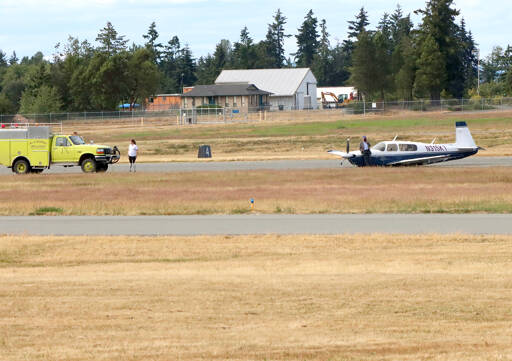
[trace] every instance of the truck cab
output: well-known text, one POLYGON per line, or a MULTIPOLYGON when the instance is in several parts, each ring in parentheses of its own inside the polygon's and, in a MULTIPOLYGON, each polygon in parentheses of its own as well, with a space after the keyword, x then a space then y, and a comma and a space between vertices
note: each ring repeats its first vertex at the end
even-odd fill
POLYGON ((79 165, 85 173, 94 172, 103 172, 107 170, 109 164, 116 163, 119 159, 119 152, 115 146, 114 148, 104 145, 92 144, 88 144, 78 135, 67 135, 60 134, 52 136, 51 149, 51 163, 56 165, 71 166, 79 165))

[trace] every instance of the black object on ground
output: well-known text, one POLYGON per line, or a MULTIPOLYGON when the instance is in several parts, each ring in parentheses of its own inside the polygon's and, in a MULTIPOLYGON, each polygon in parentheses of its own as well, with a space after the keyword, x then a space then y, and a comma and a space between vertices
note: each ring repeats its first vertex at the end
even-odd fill
POLYGON ((202 145, 200 146, 199 147, 198 154, 198 158, 210 158, 212 157, 210 145, 202 145))

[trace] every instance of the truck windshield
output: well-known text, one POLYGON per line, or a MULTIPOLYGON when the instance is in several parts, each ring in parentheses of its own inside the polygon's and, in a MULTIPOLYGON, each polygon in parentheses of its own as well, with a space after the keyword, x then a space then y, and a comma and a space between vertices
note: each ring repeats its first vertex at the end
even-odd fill
POLYGON ((73 135, 69 137, 71 141, 72 141, 74 145, 81 145, 85 144, 85 142, 82 137, 81 137, 77 135, 73 135))

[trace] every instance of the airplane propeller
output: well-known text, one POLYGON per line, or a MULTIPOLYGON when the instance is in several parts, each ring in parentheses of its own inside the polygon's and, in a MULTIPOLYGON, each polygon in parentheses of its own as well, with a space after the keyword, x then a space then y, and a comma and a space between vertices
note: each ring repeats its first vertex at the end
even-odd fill
POLYGON ((347 138, 346 147, 346 153, 349 153, 350 149, 350 138, 347 138))

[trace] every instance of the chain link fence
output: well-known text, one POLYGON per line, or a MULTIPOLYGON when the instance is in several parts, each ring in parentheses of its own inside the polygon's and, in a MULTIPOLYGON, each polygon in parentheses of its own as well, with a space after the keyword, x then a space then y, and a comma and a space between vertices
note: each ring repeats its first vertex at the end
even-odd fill
POLYGON ((33 123, 103 123, 142 124, 146 121, 154 122, 173 123, 177 125, 211 123, 249 122, 280 119, 297 119, 311 117, 313 113, 317 114, 321 112, 326 115, 339 116, 340 112, 344 114, 366 114, 407 111, 418 112, 465 112, 512 111, 512 98, 497 98, 495 99, 466 99, 399 101, 375 102, 354 101, 335 107, 330 106, 324 109, 295 110, 293 106, 264 106, 252 108, 232 108, 216 106, 211 107, 187 109, 176 109, 117 111, 84 112, 37 114, 0 115, 0 124, 33 123))
POLYGON ((465 99, 431 100, 403 101, 374 102, 354 101, 349 103, 342 108, 345 113, 354 114, 360 114, 384 112, 410 111, 419 112, 471 112, 494 111, 512 111, 512 98, 491 98, 487 99, 484 98, 480 99, 465 99))

